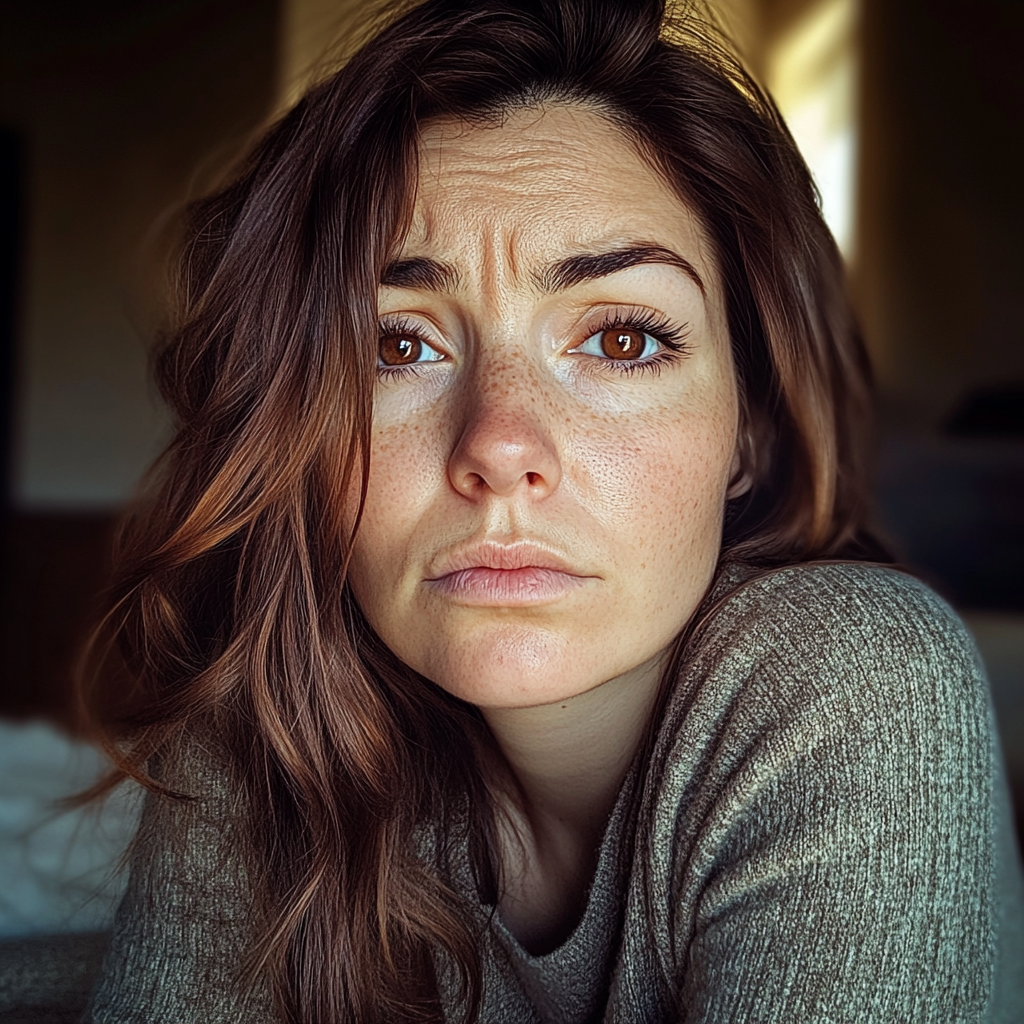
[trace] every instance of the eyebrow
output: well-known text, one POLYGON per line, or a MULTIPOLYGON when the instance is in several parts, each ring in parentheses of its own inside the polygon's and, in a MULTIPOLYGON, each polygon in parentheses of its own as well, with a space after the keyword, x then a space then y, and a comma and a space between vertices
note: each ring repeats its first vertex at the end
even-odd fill
POLYGON ((693 280, 706 298, 706 290, 703 281, 691 263, 673 251, 660 245, 638 244, 599 253, 585 253, 569 257, 550 265, 536 279, 542 290, 549 293, 567 289, 585 281, 598 279, 642 264, 665 264, 677 267, 693 280))
POLYGON ((441 292, 457 290, 460 280, 460 275, 453 265, 444 262, 427 258, 409 258, 391 262, 386 266, 381 279, 381 285, 405 289, 441 292))
MULTIPOLYGON (((543 292, 552 293, 565 290, 583 282, 602 278, 638 265, 661 264, 677 267, 691 278, 706 297, 706 288, 700 276, 692 264, 679 254, 665 247, 651 244, 635 244, 603 252, 578 254, 556 261, 534 276, 535 282, 543 292)), ((405 289, 441 292, 451 292, 458 288, 461 278, 456 268, 449 263, 424 257, 395 260, 386 266, 381 279, 381 285, 405 289)))

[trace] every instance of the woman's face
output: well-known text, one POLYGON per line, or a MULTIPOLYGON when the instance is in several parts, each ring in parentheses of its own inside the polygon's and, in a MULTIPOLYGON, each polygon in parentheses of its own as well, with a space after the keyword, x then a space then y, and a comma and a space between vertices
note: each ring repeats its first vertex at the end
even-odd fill
POLYGON ((725 493, 735 465, 738 406, 722 292, 708 241, 693 214, 607 120, 582 106, 556 105, 514 113, 499 128, 440 123, 423 132, 413 227, 379 291, 381 339, 368 491, 351 567, 351 587, 368 620, 398 658, 448 691, 483 708, 533 706, 561 701, 656 661, 692 614, 709 584, 719 552, 725 493))

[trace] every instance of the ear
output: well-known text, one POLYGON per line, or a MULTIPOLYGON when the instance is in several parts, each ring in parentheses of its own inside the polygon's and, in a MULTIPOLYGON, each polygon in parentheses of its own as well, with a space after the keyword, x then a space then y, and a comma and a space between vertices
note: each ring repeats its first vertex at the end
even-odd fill
POLYGON ((744 425, 738 434, 733 456, 728 487, 726 494, 726 500, 732 500, 745 494, 753 487, 754 478, 751 468, 753 461, 753 446, 749 428, 744 425))

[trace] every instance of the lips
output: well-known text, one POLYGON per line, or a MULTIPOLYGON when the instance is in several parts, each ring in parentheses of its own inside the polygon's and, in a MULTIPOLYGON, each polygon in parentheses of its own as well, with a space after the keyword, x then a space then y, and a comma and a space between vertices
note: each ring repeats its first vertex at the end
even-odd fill
POLYGON ((548 549, 530 542, 519 542, 507 545, 485 541, 444 554, 431 569, 426 581, 432 589, 460 603, 482 606, 508 607, 553 602, 584 586, 595 577, 575 569, 563 557, 548 549))
POLYGON ((511 571, 529 568, 547 569, 579 577, 586 575, 575 571, 566 560, 549 549, 531 542, 518 542, 511 544, 501 544, 493 542, 484 542, 458 548, 442 556, 432 568, 428 578, 434 580, 446 575, 476 568, 511 571))

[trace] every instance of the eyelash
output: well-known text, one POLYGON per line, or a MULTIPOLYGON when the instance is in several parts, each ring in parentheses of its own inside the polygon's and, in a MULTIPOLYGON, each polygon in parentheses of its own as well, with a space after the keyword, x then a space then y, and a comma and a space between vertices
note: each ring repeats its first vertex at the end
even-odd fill
MULTIPOLYGON (((606 366, 613 372, 628 376, 648 372, 660 373, 663 366, 685 356, 689 351, 686 339, 689 333, 688 325, 675 326, 666 318, 648 309, 636 308, 621 308, 607 311, 596 323, 588 325, 583 343, 594 335, 605 331, 624 328, 650 335, 663 346, 663 350, 644 359, 628 360, 595 359, 603 372, 606 366)), ((410 334, 425 342, 415 324, 404 317, 383 317, 379 324, 379 336, 394 334, 410 334)), ((384 380, 392 380, 420 373, 415 363, 403 366, 378 366, 378 376, 384 380)))
POLYGON ((623 329, 633 330, 649 335, 663 346, 663 350, 644 359, 626 360, 598 359, 596 365, 603 371, 606 367, 610 370, 628 377, 638 373, 652 372, 659 375, 665 365, 672 363, 688 354, 689 348, 686 342, 689 332, 689 324, 675 326, 665 317, 646 308, 621 307, 607 311, 596 323, 586 327, 586 340, 597 334, 610 330, 623 329))

